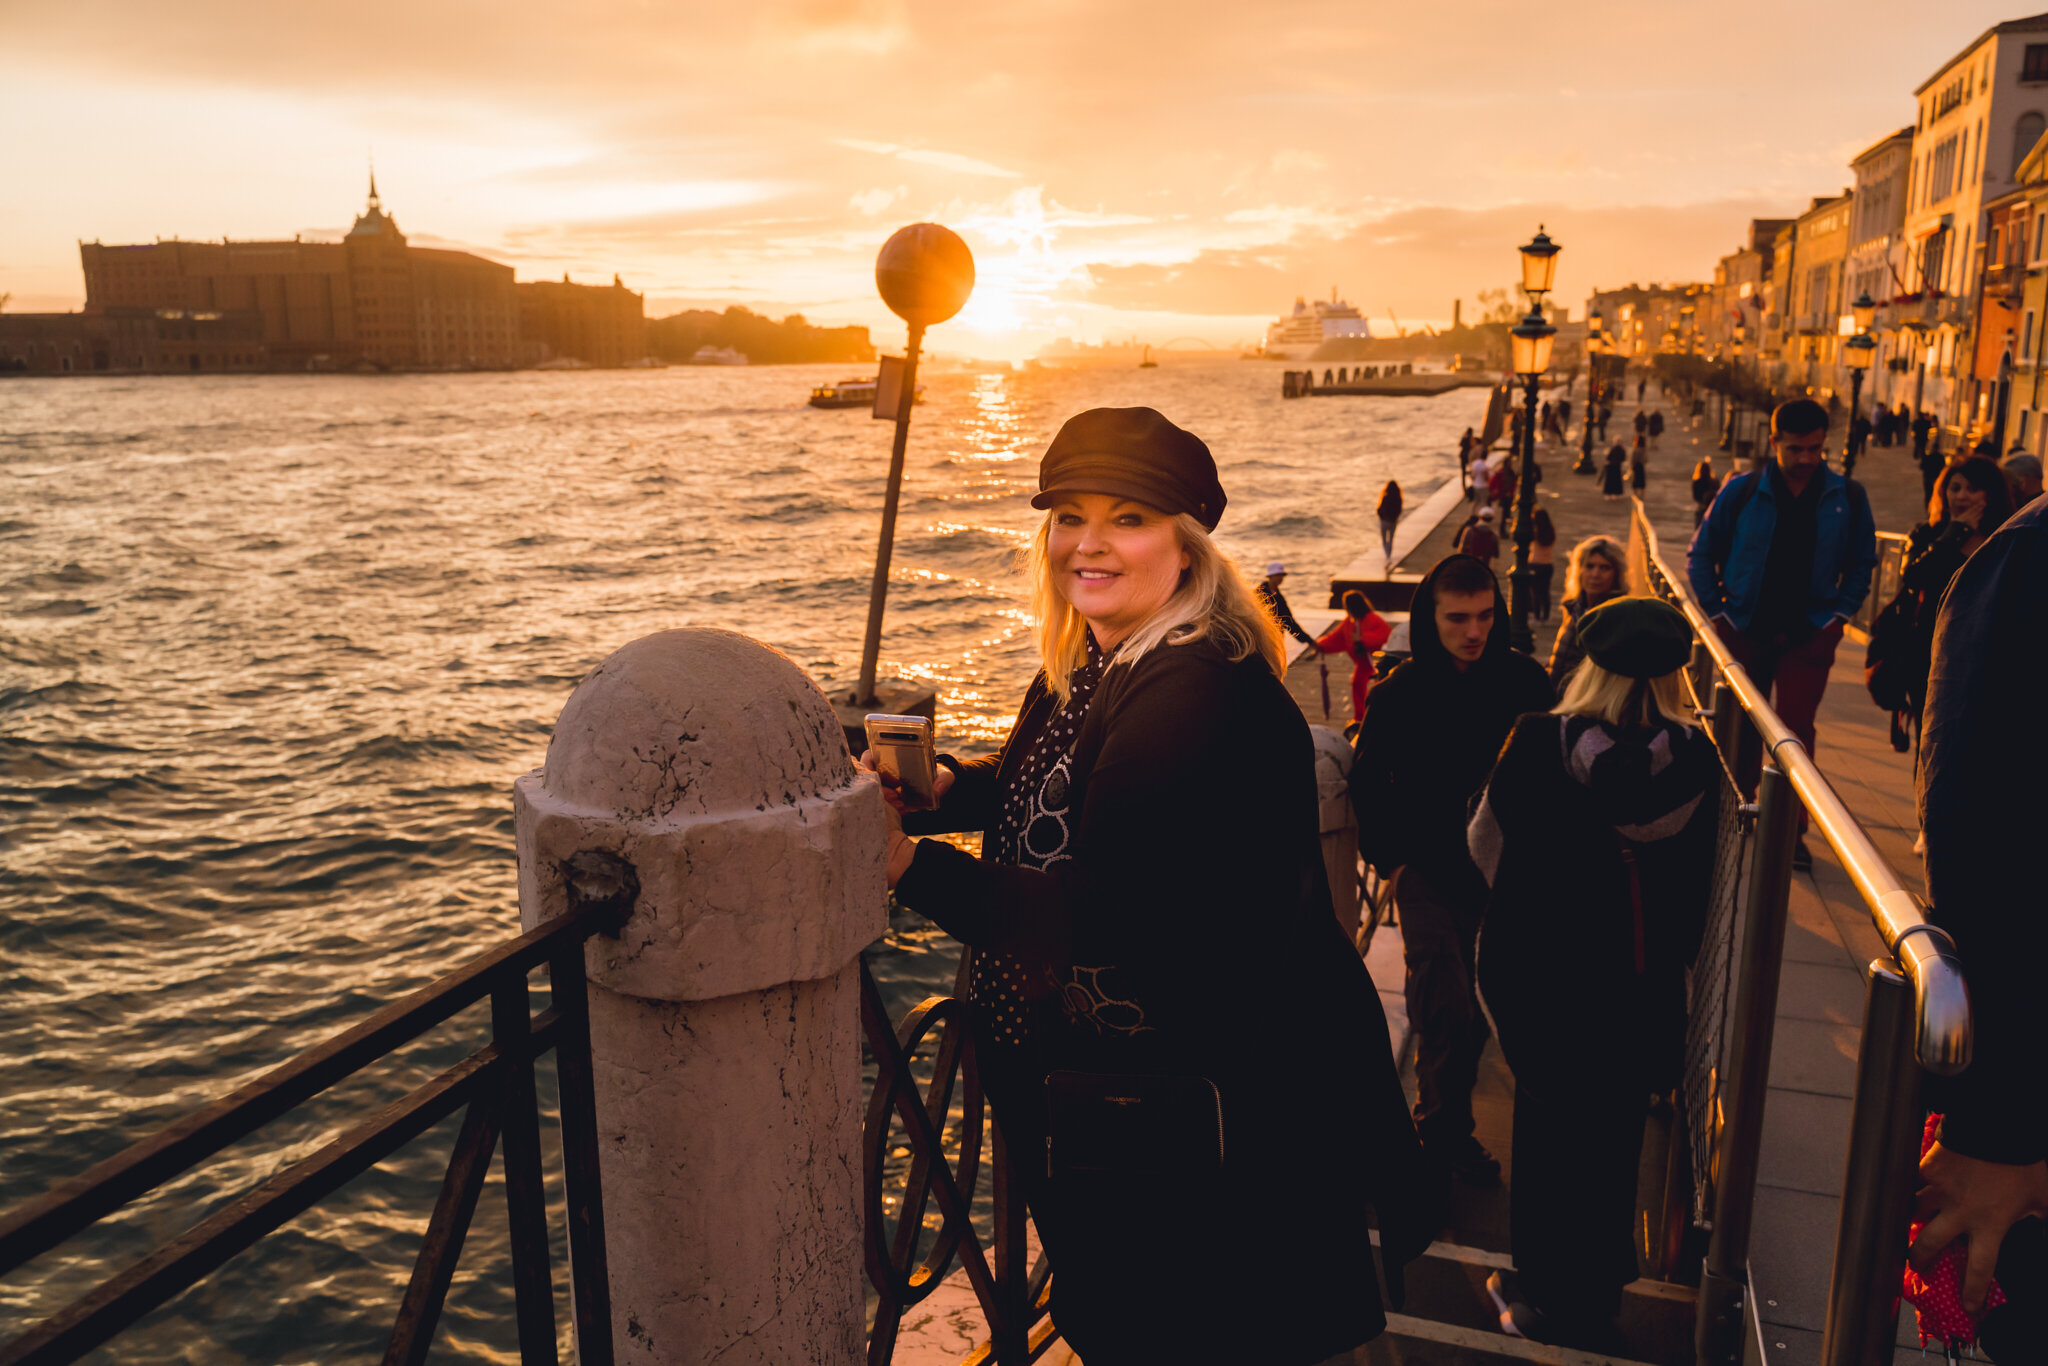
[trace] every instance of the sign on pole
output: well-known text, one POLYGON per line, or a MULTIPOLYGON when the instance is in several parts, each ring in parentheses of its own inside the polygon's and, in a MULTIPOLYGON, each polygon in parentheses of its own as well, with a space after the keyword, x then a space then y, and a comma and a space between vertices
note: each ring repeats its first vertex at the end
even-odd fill
POLYGON ((905 360, 902 356, 885 356, 880 357, 877 379, 877 388, 872 411, 873 419, 896 421, 902 404, 905 372, 905 360))

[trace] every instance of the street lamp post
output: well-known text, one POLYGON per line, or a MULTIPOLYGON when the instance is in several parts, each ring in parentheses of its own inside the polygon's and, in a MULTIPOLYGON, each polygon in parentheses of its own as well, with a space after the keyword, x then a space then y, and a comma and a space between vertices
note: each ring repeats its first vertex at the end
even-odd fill
POLYGON ((967 245, 949 229, 933 223, 917 223, 901 229, 889 238, 878 255, 875 271, 878 290, 885 304, 909 325, 907 350, 894 418, 894 434, 857 691, 849 701, 857 707, 877 704, 875 688, 882 625, 911 414, 915 399, 917 370, 925 329, 953 317, 968 300, 975 281, 974 263, 967 245))
POLYGON ((1586 363, 1589 378, 1580 454, 1572 469, 1573 474, 1592 475, 1597 471, 1593 455, 1595 423, 1602 397, 1601 380, 1601 367, 1607 344, 1604 334, 1604 320, 1598 310, 1589 314, 1586 350, 1586 363))
POLYGON ((1725 412, 1725 422, 1720 447, 1723 451, 1734 451, 1741 402, 1739 390, 1742 354, 1748 331, 1746 323, 1737 320, 1733 328, 1733 344, 1730 351, 1728 381, 1728 400, 1725 412))
POLYGON ((1861 452, 1862 440, 1858 425, 1861 418, 1861 397, 1863 380, 1874 359, 1877 343, 1868 331, 1875 319, 1876 304, 1865 291, 1851 305, 1855 329, 1854 334, 1844 342, 1844 359, 1851 370, 1852 390, 1848 430, 1845 440, 1843 470, 1845 476, 1852 475, 1861 452))
POLYGON ((1511 646, 1525 654, 1534 654, 1534 640, 1531 622, 1533 572, 1530 567, 1535 491, 1536 422, 1541 378, 1549 363, 1556 328, 1544 320, 1541 305, 1552 284, 1558 247, 1540 227, 1534 239, 1520 249, 1523 262, 1523 287, 1531 302, 1531 311, 1511 333, 1513 368, 1525 383, 1522 443, 1514 528, 1515 555, 1511 578, 1511 646))
POLYGON ((1851 371, 1852 389, 1849 426, 1844 449, 1843 472, 1845 476, 1853 475, 1856 463, 1861 453, 1861 436, 1858 426, 1860 415, 1860 401, 1864 377, 1872 362, 1878 343, 1866 333, 1859 333, 1845 340, 1844 347, 1845 359, 1851 371))

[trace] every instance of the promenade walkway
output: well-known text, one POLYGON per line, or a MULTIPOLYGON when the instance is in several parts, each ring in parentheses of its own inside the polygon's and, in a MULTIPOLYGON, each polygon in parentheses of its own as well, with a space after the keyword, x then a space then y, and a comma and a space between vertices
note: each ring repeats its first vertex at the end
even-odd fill
MULTIPOLYGON (((1884 955, 1882 941, 1825 843, 1814 838, 1815 869, 1795 877, 1776 1030, 1751 1265, 1757 1315, 1748 1359, 1791 1366, 1817 1360, 1845 1157, 1867 962, 1884 955)), ((1411 1277, 1415 1300, 1393 1333, 1352 1357, 1362 1364, 1503 1360, 1582 1362, 1596 1359, 1488 1338, 1494 1319, 1482 1285, 1488 1267, 1504 1263, 1508 1245, 1505 1195, 1460 1189, 1440 1248, 1411 1277)), ((1844 640, 1818 722, 1818 760, 1830 781, 1908 886, 1920 884, 1910 756, 1891 751, 1886 720, 1862 687, 1863 642, 1844 640)), ((1694 527, 1689 475, 1696 459, 1710 452, 1722 476, 1732 472, 1709 421, 1695 433, 1652 385, 1644 406, 1664 409, 1667 431, 1650 455, 1644 500, 1670 563, 1680 568, 1694 527)), ((1567 548, 1588 535, 1605 534, 1627 543, 1629 503, 1604 500, 1596 476, 1571 475, 1577 444, 1539 450, 1544 476, 1537 493, 1560 533, 1556 590, 1562 592, 1567 548)), ((1688 1289, 1642 1279, 1632 1287, 1623 1318, 1629 1360, 1691 1362, 1688 1289)), ((1919 473, 1906 448, 1867 450, 1856 475, 1871 495, 1879 530, 1904 532, 1924 514, 1919 473)), ((1474 1102, 1481 1138, 1500 1158, 1511 1183, 1512 1076, 1490 1044, 1474 1102)), ((1379 935, 1369 961, 1401 1034, 1399 926, 1379 935)), ((1396 571, 1424 572, 1446 552, 1465 513, 1462 507, 1416 543, 1396 571)), ((1665 1154, 1660 1126, 1653 1122, 1640 1167, 1646 1201, 1659 1187, 1665 1154)), ((1633 442, 1633 385, 1617 405, 1609 434, 1633 442)), ((1921 1360, 1909 1313, 1901 1333, 1901 1362, 1921 1360)), ((1547 658, 1559 620, 1537 628, 1538 656, 1547 658)), ((1342 688, 1333 687, 1334 711, 1349 711, 1342 688)), ((1404 1056, 1404 1079, 1413 1091, 1412 1060, 1404 1056)))

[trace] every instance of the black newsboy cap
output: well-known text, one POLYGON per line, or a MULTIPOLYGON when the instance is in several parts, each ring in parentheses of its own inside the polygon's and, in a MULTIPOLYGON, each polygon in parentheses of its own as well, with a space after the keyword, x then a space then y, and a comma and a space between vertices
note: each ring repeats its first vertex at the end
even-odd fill
POLYGON ((1094 493, 1132 499, 1173 514, 1186 513, 1213 532, 1227 503, 1207 444, 1149 407, 1090 409, 1069 419, 1053 439, 1040 463, 1040 491, 1032 500, 1032 507, 1046 510, 1061 494, 1094 493))
POLYGON ((1644 679, 1661 677, 1685 666, 1692 656, 1692 634, 1688 621, 1679 610, 1660 599, 1651 597, 1625 597, 1612 600, 1588 612, 1578 623, 1579 640, 1588 657, 1601 668, 1626 677, 1644 679))

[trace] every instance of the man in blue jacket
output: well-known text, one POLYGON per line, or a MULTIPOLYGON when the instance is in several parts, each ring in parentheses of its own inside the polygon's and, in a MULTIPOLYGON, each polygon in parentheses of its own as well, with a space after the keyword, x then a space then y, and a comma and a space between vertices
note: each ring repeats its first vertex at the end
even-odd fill
MULTIPOLYGON (((1726 480, 1689 545, 1687 572, 1694 593, 1732 653, 1810 753, 1815 749, 1815 718, 1844 627, 1868 593, 1877 557, 1873 514, 1862 486, 1826 467, 1827 409, 1808 398, 1781 403, 1772 416, 1771 459, 1756 471, 1726 480)), ((1795 866, 1809 867, 1811 858, 1802 841, 1795 853, 1795 866)))

